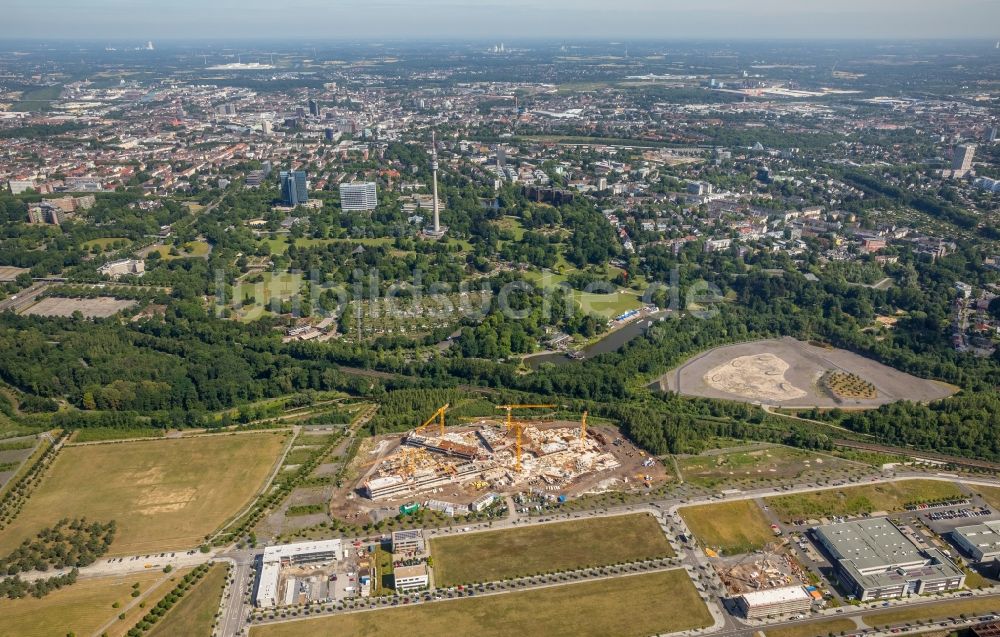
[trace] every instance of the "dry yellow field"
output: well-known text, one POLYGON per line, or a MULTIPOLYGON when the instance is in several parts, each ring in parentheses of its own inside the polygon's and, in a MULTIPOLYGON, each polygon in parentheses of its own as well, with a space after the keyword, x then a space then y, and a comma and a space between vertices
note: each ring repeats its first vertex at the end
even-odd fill
POLYGON ((0 598, 0 635, 15 635, 19 637, 44 637, 61 636, 73 632, 77 635, 91 635, 107 622, 115 618, 133 599, 130 595, 134 583, 140 583, 140 591, 144 593, 162 578, 163 582, 152 591, 150 599, 155 599, 171 588, 172 584, 166 580, 175 574, 166 575, 159 571, 111 578, 83 580, 38 599, 30 597, 16 600, 0 598), (123 608, 116 609, 111 606, 117 601, 123 608))
POLYGON ((325 637, 333 635, 372 637, 401 633, 411 637, 437 637, 444 635, 490 637, 528 636, 561 637, 645 637, 652 634, 675 632, 712 625, 712 617, 683 569, 573 584, 522 592, 462 599, 437 603, 258 626, 251 629, 250 637, 325 637))
POLYGON ((0 533, 0 553, 7 553, 25 539, 65 517, 84 517, 97 521, 116 520, 118 529, 110 554, 115 555, 169 551, 192 548, 249 502, 262 486, 273 467, 287 438, 286 431, 233 435, 220 434, 207 436, 66 447, 61 451, 38 488, 13 523, 0 533))

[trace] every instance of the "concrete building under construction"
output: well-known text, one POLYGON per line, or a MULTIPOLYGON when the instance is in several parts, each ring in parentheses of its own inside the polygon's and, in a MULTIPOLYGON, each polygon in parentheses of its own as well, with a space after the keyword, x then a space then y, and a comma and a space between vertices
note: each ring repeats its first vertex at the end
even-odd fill
MULTIPOLYGON (((503 492, 525 487, 559 490, 581 477, 619 468, 621 464, 612 451, 603 449, 607 440, 596 432, 587 436, 585 416, 578 426, 551 426, 547 423, 514 421, 509 414, 506 423, 495 420, 484 420, 461 427, 444 428, 444 406, 426 422, 404 436, 390 453, 380 453, 379 459, 362 478, 358 491, 372 501, 385 501, 457 486, 475 491, 503 492)), ((525 406, 504 406, 508 411, 525 406)))

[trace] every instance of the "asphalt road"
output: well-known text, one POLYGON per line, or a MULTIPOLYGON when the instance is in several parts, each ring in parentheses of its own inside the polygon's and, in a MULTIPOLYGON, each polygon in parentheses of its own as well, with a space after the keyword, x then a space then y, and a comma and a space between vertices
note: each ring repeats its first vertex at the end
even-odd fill
MULTIPOLYGON (((719 591, 724 589, 703 551, 692 544, 680 546, 667 528, 669 524, 689 534, 676 510, 682 507, 715 502, 754 499, 779 493, 783 495, 839 488, 853 484, 885 483, 916 478, 955 481, 957 475, 929 475, 923 472, 905 472, 888 477, 837 485, 801 484, 781 489, 771 488, 743 491, 722 496, 708 496, 682 500, 675 498, 653 501, 648 504, 622 505, 598 510, 563 513, 537 517, 522 516, 463 526, 426 530, 428 539, 456 534, 484 532, 528 525, 557 523, 575 519, 614 516, 631 513, 648 512, 656 516, 680 558, 680 566, 693 574, 701 573, 712 578, 719 591)), ((763 627, 803 624, 823 619, 836 618, 854 619, 860 630, 865 628, 861 616, 877 609, 873 606, 843 607, 811 614, 805 619, 764 622, 742 620, 727 612, 720 597, 711 587, 708 591, 694 576, 691 578, 713 616, 714 624, 706 628, 678 633, 682 637, 711 634, 720 637, 750 637, 763 627)), ((523 586, 484 592, 475 596, 496 595, 570 584, 564 581, 548 582, 543 580, 523 586)), ((234 613, 245 619, 250 613, 249 599, 232 596, 228 601, 228 608, 224 606, 223 613, 228 617, 234 613), (231 608, 239 603, 240 609, 231 608)), ((941 602, 942 597, 929 600, 898 600, 891 605, 928 605, 941 602)), ((221 637, 241 636, 240 628, 246 629, 246 624, 238 624, 226 622, 224 630, 230 631, 236 626, 236 632, 222 632, 221 637)), ((969 478, 961 482, 991 486, 1000 486, 1000 480, 969 478)), ((587 575, 573 582, 616 578, 627 575, 587 575)), ((379 606, 334 612, 337 614, 352 612, 372 612, 392 606, 379 606)), ((996 597, 1000 609, 1000 593, 975 593, 979 596, 996 597)), ((453 600, 446 598, 441 600, 421 601, 416 603, 446 603, 453 600)), ((288 618, 273 621, 293 621, 297 618, 288 618)), ((672 566, 642 572, 678 567, 672 566)))
MULTIPOLYGON (((654 500, 647 503, 614 506, 592 511, 578 511, 530 517, 522 515, 500 520, 454 527, 425 530, 428 538, 457 534, 482 532, 540 524, 551 524, 576 519, 616 516, 630 513, 649 512, 657 518, 680 559, 681 564, 640 571, 647 572, 669 568, 682 568, 714 578, 715 585, 721 586, 703 551, 692 544, 682 545, 676 539, 677 533, 689 533, 676 510, 685 506, 717 502, 752 499, 779 494, 783 495, 838 488, 855 484, 883 483, 919 478, 954 482, 959 476, 947 474, 929 474, 922 472, 906 472, 890 476, 838 485, 800 484, 782 489, 772 488, 735 492, 724 495, 654 500)), ((193 566, 212 560, 224 560, 233 564, 232 583, 221 605, 222 614, 216 634, 220 637, 233 637, 244 634, 247 629, 246 621, 252 611, 250 591, 254 576, 254 558, 261 550, 216 550, 205 554, 192 548, 193 552, 179 551, 161 557, 157 554, 105 559, 79 570, 81 579, 142 572, 171 565, 174 569, 193 566)), ((765 623, 744 621, 726 613, 721 599, 711 585, 707 591, 696 579, 692 578, 716 621, 712 627, 681 633, 687 635, 710 634, 721 637, 752 637, 752 633, 764 626, 794 625, 829 617, 854 618, 873 611, 874 607, 842 607, 840 613, 829 609, 811 615, 806 619, 765 623)), ((498 595, 537 588, 569 584, 563 581, 551 582, 540 580, 524 586, 481 593, 498 595)), ((960 480, 966 484, 992 486, 1000 486, 1000 480, 968 477, 960 480)), ((942 600, 936 597, 932 600, 896 601, 893 605, 928 605, 942 600)), ((584 575, 575 581, 621 577, 626 575, 584 575)), ((57 574, 51 572, 26 574, 24 579, 57 574)), ((1000 609, 1000 593, 975 593, 997 598, 1000 609)), ((373 609, 366 608, 347 612, 369 612, 383 608, 379 606, 373 609)), ((446 603, 451 600, 445 599, 419 603, 446 603)))

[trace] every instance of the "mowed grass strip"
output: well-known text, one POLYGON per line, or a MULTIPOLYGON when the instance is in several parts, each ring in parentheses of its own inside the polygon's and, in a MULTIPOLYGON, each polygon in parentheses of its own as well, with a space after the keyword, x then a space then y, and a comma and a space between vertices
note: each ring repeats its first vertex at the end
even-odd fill
POLYGON ((148 633, 148 637, 197 636, 208 636, 212 634, 216 614, 219 610, 228 568, 223 564, 215 564, 194 587, 187 592, 182 599, 161 618, 148 633))
POLYGON ((521 576, 674 555, 658 523, 650 514, 637 514, 534 525, 521 528, 468 534, 432 539, 430 545, 433 558, 435 583, 440 586, 501 580, 521 576))
POLYGON ((287 433, 264 432, 249 434, 208 436, 66 447, 59 453, 36 492, 28 499, 23 510, 7 529, 0 532, 0 554, 7 554, 24 540, 65 517, 117 522, 117 532, 109 554, 116 555, 170 551, 197 546, 209 534, 248 503, 263 484, 281 452, 287 433))
MULTIPOLYGON (((70 634, 91 635, 105 623, 124 611, 111 607, 117 601, 123 608, 132 601, 131 592, 133 583, 140 583, 140 590, 144 593, 157 579, 167 577, 160 571, 110 578, 86 579, 53 592, 40 599, 30 597, 14 600, 0 598, 0 634, 22 637, 50 637, 70 634)), ((160 585, 169 587, 169 582, 160 585)))
POLYGON ((948 601, 931 604, 924 604, 876 612, 863 615, 864 622, 870 626, 882 626, 909 622, 937 620, 952 617, 958 617, 963 614, 970 615, 995 612, 1000 613, 1000 600, 993 598, 974 598, 948 601))
POLYGON ((731 502, 686 507, 679 509, 679 513, 694 536, 704 545, 727 555, 752 552, 761 548, 774 539, 774 534, 770 528, 770 524, 758 506, 752 500, 739 500, 731 502))
POLYGON ((842 618, 837 618, 773 628, 764 628, 765 637, 825 637, 830 634, 848 633, 856 631, 857 627, 853 621, 842 618))
POLYGON ((799 519, 812 519, 834 515, 853 515, 884 511, 889 512, 903 510, 907 504, 962 497, 962 493, 955 483, 930 480, 908 480, 908 481, 874 484, 767 498, 766 502, 784 522, 799 519))
POLYGON ((640 637, 704 627, 712 624, 712 619, 684 570, 673 570, 608 580, 571 584, 523 592, 502 594, 393 609, 258 626, 251 629, 250 637, 326 637, 330 635, 350 635, 354 637, 374 637, 398 633, 402 629, 408 637, 439 637, 443 635, 475 635, 479 637, 507 637, 514 635, 557 637, 640 637))

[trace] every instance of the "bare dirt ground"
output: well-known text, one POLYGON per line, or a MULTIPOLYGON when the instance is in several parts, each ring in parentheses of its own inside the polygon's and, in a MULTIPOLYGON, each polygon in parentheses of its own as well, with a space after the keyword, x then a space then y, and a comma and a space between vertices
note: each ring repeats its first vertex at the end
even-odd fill
POLYGON ((870 408, 904 399, 925 402, 945 398, 954 394, 956 390, 947 384, 919 378, 848 351, 821 347, 787 337, 779 339, 764 340, 715 348, 699 355, 661 377, 658 382, 661 389, 689 395, 788 407, 851 408, 870 408), (837 371, 853 374, 875 386, 876 396, 871 398, 837 397, 823 387, 819 380, 828 371, 837 371))
POLYGON ((25 310, 23 314, 30 315, 70 317, 75 311, 79 311, 85 318, 106 318, 135 305, 137 301, 116 299, 111 297, 77 298, 47 297, 25 310))
POLYGON ((806 391, 790 383, 784 375, 790 367, 787 362, 771 353, 764 353, 739 357, 712 369, 704 375, 703 381, 712 388, 754 400, 765 400, 769 402, 779 402, 797 399, 807 395, 806 391))

